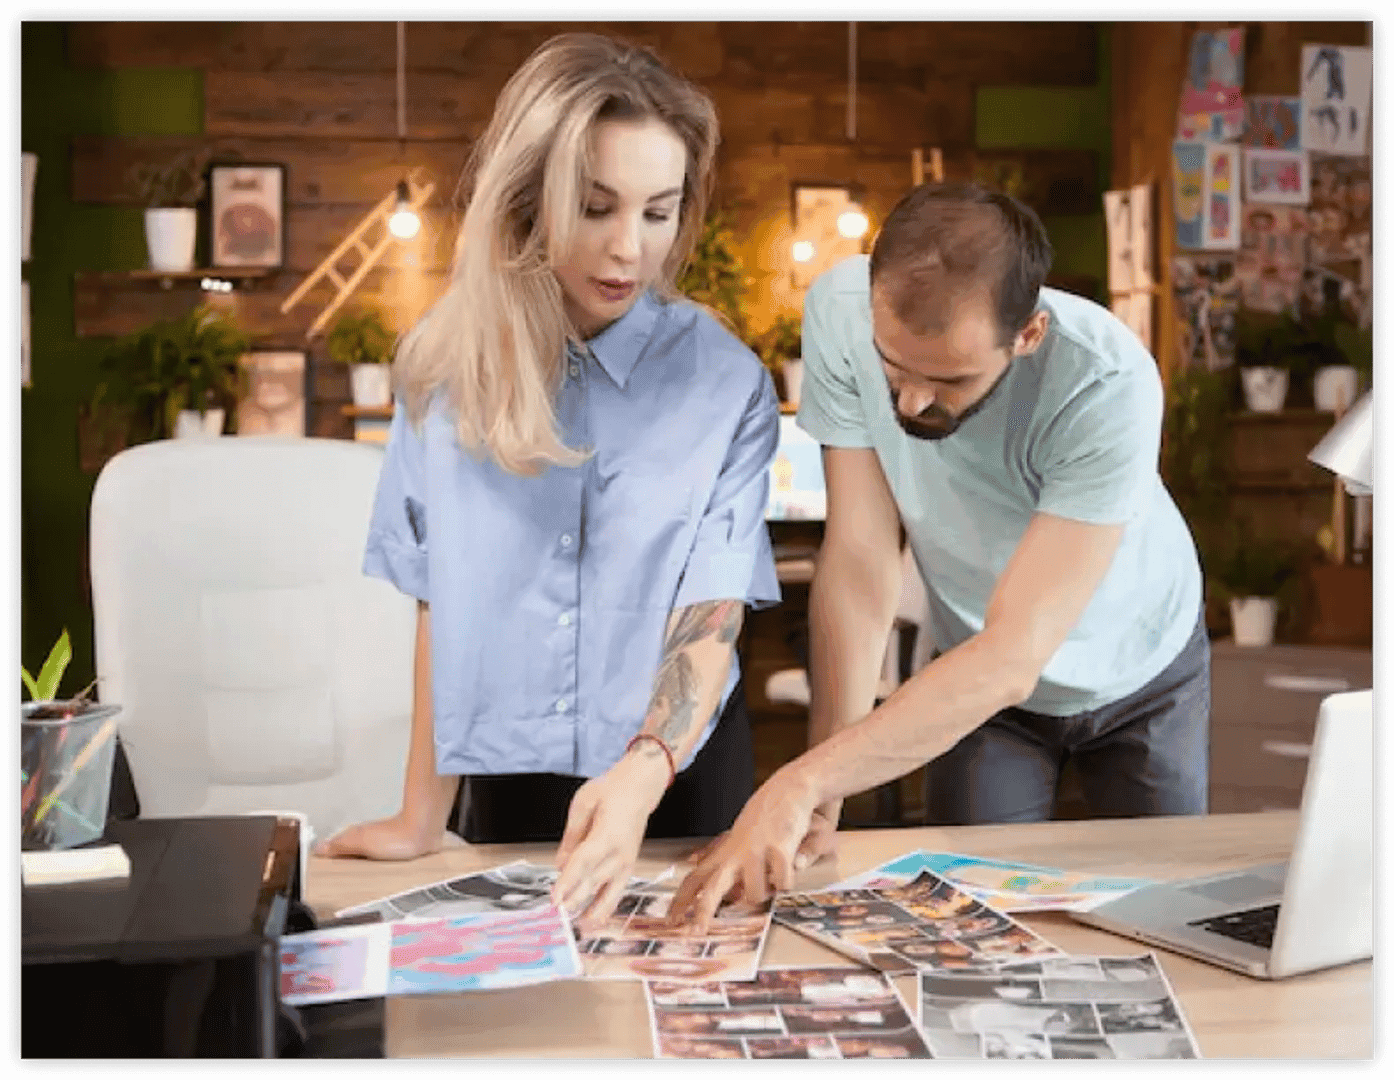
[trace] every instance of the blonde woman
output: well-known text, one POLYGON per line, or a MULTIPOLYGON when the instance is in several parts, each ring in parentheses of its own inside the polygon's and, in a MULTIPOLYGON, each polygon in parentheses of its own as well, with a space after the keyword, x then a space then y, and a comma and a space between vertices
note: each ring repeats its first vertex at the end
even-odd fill
POLYGON ((402 808, 393 818, 353 826, 324 844, 323 854, 405 860, 439 849, 447 824, 471 843, 560 839, 555 897, 596 927, 613 911, 645 836, 713 836, 728 828, 753 788, 753 761, 734 645, 746 604, 768 606, 779 596, 763 513, 779 424, 771 382, 753 354, 702 308, 676 298, 673 281, 702 229, 718 127, 710 99, 647 51, 588 34, 567 34, 543 44, 507 83, 467 171, 467 202, 448 291, 403 340, 396 361, 398 401, 369 533, 364 569, 419 599, 412 730, 402 808))

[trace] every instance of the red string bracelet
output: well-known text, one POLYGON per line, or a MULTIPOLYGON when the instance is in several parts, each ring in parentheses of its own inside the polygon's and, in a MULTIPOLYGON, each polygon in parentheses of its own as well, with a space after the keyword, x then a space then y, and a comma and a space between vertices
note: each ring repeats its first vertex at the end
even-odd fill
POLYGON ((665 789, 671 787, 676 777, 676 768, 672 752, 664 740, 651 732, 639 732, 628 742, 625 751, 626 755, 641 741, 650 740, 657 744, 663 751, 670 771, 670 777, 665 789))

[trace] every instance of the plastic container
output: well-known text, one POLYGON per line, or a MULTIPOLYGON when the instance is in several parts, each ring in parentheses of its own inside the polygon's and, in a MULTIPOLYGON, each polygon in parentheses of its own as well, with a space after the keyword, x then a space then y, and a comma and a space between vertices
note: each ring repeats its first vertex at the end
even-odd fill
POLYGON ((67 702, 26 702, 21 705, 21 850, 66 850, 101 838, 105 829, 115 755, 116 715, 122 707, 116 704, 86 705, 75 715, 44 716, 70 706, 67 702))

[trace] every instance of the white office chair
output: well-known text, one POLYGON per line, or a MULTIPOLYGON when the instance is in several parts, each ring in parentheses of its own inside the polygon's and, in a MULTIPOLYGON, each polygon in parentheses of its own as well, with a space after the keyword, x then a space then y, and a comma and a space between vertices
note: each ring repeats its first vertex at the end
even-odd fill
POLYGON ((399 809, 410 726, 415 601, 361 571, 367 526, 383 456, 382 448, 346 440, 261 437, 162 440, 123 451, 108 463, 97 480, 91 503, 91 553, 96 663, 101 700, 122 704, 118 727, 143 814, 154 818, 284 810, 303 813, 321 838, 353 822, 391 814, 399 809))

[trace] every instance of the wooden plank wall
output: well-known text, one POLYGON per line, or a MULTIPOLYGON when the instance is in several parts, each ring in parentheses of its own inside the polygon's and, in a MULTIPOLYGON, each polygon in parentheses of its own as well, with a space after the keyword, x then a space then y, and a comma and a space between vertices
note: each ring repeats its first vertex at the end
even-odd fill
MULTIPOLYGON (((286 270, 220 300, 265 344, 296 346, 329 294, 326 287, 285 317, 278 304, 410 166, 437 184, 419 240, 397 246, 366 282, 361 295, 386 305, 402 330, 434 300, 444 285, 458 213, 454 197, 461 169, 506 79, 536 46, 563 29, 598 30, 651 46, 712 95, 723 123, 717 199, 733 218, 751 280, 751 325, 760 330, 781 310, 798 311, 786 263, 793 183, 857 184, 874 227, 909 186, 911 149, 942 147, 947 177, 967 179, 985 162, 1020 161, 1027 186, 1025 197, 1042 214, 1092 213, 1099 207, 1094 154, 1076 150, 978 151, 973 148, 975 88, 982 85, 1089 86, 1098 80, 1096 23, 863 23, 858 26, 857 139, 846 139, 847 23, 841 22, 611 24, 411 22, 406 29, 406 141, 396 139, 395 23, 203 23, 87 22, 68 26, 68 61, 80 68, 174 67, 199 69, 204 77, 204 135, 200 138, 75 138, 72 147, 72 194, 77 203, 138 206, 127 177, 129 166, 197 147, 219 158, 285 163, 287 170, 288 253, 286 270)), ((92 272, 75 281, 75 322, 78 335, 117 335, 187 309, 201 297, 191 286, 165 290, 158 283, 92 272)), ((320 433, 343 432, 336 410, 321 410, 320 433)), ((335 397, 346 392, 337 372, 315 394, 335 397)))

